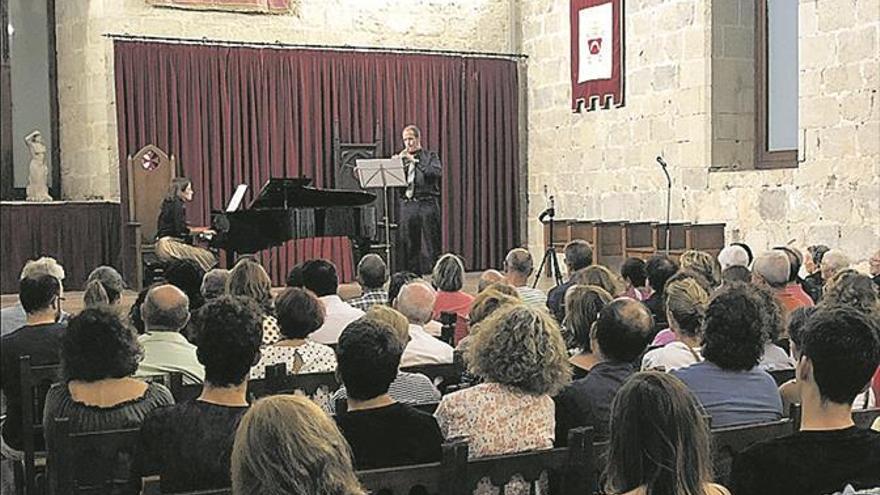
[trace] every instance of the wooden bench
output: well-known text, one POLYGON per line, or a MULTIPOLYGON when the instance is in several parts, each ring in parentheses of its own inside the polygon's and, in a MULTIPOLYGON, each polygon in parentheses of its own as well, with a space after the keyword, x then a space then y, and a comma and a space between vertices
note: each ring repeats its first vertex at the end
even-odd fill
POLYGON ((140 485, 141 481, 132 468, 136 460, 139 441, 139 428, 122 429, 106 431, 74 433, 70 431, 68 418, 55 418, 56 438, 52 449, 49 453, 50 478, 57 494, 102 494, 119 492, 124 493, 129 492, 140 485))
POLYGON ((764 441, 791 435, 796 431, 795 422, 789 418, 774 422, 727 427, 712 430, 712 458, 717 482, 723 485, 728 486, 732 463, 735 456, 754 444, 764 441))
POLYGON ((28 495, 40 493, 44 493, 46 453, 42 445, 43 431, 43 413, 46 396, 50 387, 61 379, 61 364, 31 366, 31 356, 26 355, 19 358, 19 363, 21 403, 21 416, 20 437, 22 441, 23 464, 16 463, 14 472, 15 484, 28 495))
POLYGON ((431 364, 403 367, 400 371, 411 373, 418 373, 427 376, 443 395, 449 387, 457 385, 461 382, 461 376, 463 371, 462 364, 454 362, 453 363, 431 364))

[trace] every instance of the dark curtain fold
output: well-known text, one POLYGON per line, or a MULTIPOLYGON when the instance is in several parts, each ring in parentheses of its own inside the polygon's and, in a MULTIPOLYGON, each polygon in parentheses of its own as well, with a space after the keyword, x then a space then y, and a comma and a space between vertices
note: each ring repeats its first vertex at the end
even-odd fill
MULTIPOLYGON (((115 44, 116 95, 123 215, 127 219, 126 156, 150 142, 176 156, 182 173, 192 179, 197 193, 187 212, 193 224, 206 225, 212 209, 222 209, 238 183, 250 184, 249 201, 269 177, 310 176, 317 187, 333 187, 337 180, 332 153, 333 121, 337 121, 342 142, 382 142, 381 156, 389 156, 402 148, 400 132, 410 122, 423 129, 423 146, 439 153, 444 166, 442 207, 444 249, 465 256, 469 270, 500 266, 506 251, 519 243, 518 215, 518 84, 516 63, 510 60, 423 55, 166 44, 119 40, 115 44)), ((263 253, 264 262, 275 283, 283 282, 290 267, 308 253, 297 253, 296 242, 263 253)))

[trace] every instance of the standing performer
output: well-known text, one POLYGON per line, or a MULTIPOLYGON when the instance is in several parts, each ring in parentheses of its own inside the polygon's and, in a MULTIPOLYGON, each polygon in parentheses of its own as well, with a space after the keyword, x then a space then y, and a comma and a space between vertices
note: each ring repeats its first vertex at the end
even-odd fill
POLYGON ((175 259, 190 259, 194 261, 206 272, 217 264, 217 259, 214 254, 205 249, 190 245, 192 234, 199 232, 209 233, 214 231, 204 228, 192 228, 187 225, 186 220, 185 203, 192 201, 194 193, 190 179, 180 177, 172 179, 168 194, 163 201, 158 219, 155 252, 157 257, 165 262, 175 259))
POLYGON ((403 160, 408 185, 402 192, 400 199, 400 240, 403 247, 404 259, 400 269, 414 272, 420 275, 431 272, 435 261, 440 252, 441 236, 440 194, 441 180, 441 164, 438 153, 422 149, 420 139, 420 129, 414 125, 408 125, 403 130, 402 136, 405 148, 400 154, 403 160))

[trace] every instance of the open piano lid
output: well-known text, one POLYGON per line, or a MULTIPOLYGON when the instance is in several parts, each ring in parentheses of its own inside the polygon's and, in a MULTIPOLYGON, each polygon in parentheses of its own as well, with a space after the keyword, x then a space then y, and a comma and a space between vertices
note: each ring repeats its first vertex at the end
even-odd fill
POLYGON ((298 208, 309 208, 351 206, 361 206, 371 203, 376 199, 376 195, 368 192, 327 189, 319 189, 309 186, 313 180, 309 178, 270 178, 265 184, 251 204, 249 209, 298 208))

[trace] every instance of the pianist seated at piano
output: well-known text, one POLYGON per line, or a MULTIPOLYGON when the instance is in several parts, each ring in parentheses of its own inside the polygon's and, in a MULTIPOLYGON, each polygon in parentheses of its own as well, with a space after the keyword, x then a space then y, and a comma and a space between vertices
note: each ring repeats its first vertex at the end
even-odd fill
POLYGON ((156 244, 155 251, 158 258, 166 262, 178 259, 189 259, 195 261, 205 272, 217 265, 217 257, 208 250, 191 245, 192 235, 196 233, 214 233, 210 229, 188 226, 186 222, 186 208, 185 203, 192 201, 194 193, 190 179, 180 177, 172 179, 168 194, 162 204, 157 224, 156 244))

